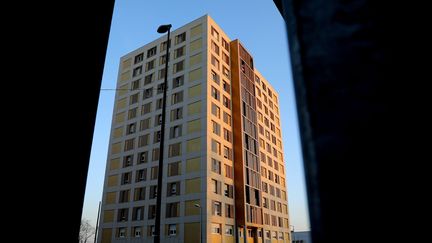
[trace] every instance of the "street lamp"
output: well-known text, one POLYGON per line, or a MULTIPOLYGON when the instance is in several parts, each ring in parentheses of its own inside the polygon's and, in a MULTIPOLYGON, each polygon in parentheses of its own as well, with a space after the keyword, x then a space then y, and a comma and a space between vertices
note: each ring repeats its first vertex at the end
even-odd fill
POLYGON ((157 194, 156 213, 155 226, 155 230, 154 243, 160 243, 160 239, 161 209, 162 187, 163 167, 163 158, 164 144, 165 122, 166 104, 167 86, 168 88, 167 81, 168 70, 169 52, 169 46, 170 30, 173 25, 169 24, 167 25, 162 25, 158 27, 157 32, 162 34, 168 32, 167 39, 166 55, 165 66, 165 73, 163 91, 162 115, 161 128, 161 132, 159 158, 158 175, 157 194))
POLYGON ((200 208, 200 243, 204 242, 202 240, 202 206, 201 208, 200 204, 194 204, 194 206, 200 208))

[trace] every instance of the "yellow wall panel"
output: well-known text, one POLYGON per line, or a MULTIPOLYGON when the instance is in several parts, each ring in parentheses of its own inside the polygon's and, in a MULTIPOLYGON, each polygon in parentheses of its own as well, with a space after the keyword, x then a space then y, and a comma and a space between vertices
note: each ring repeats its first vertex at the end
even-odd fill
POLYGON ((186 148, 188 153, 200 151, 201 149, 201 138, 196 138, 194 139, 188 140, 187 143, 187 148, 186 148))
POLYGON ((189 72, 189 82, 190 82, 201 79, 202 77, 202 68, 198 68, 198 69, 193 70, 189 72))
POLYGON ((125 108, 127 104, 127 98, 124 98, 120 100, 117 102, 116 110, 118 111, 125 108))
POLYGON ((121 96, 127 93, 128 91, 128 84, 127 84, 120 86, 118 91, 118 95, 121 96))
POLYGON ((201 119, 197 119, 195 120, 189 121, 187 124, 187 131, 188 135, 190 133, 196 132, 201 130, 201 121, 202 123, 201 119))
POLYGON ((112 159, 110 162, 110 170, 114 170, 120 168, 120 158, 114 158, 116 159, 112 159))
POLYGON ((223 239, 224 237, 224 243, 235 243, 234 236, 232 236, 224 235, 223 239))
POLYGON ((202 32, 202 24, 198 24, 200 25, 195 26, 192 28, 191 29, 191 37, 193 37, 201 34, 202 32))
POLYGON ((113 144, 112 143, 111 154, 116 154, 120 152, 121 150, 121 142, 113 144))
POLYGON ((200 225, 197 221, 196 223, 185 223, 184 226, 184 242, 187 243, 199 242, 200 240, 200 233, 199 235, 200 229, 200 225))
POLYGON ((202 90, 201 88, 201 84, 199 84, 194 86, 193 86, 188 89, 188 97, 191 98, 201 95, 202 90))
POLYGON ((116 128, 113 133, 113 137, 116 138, 118 138, 122 136, 123 134, 123 127, 118 127, 120 128, 116 128))
POLYGON ((130 79, 131 75, 131 71, 129 71, 131 70, 127 71, 121 74, 120 79, 120 81, 121 83, 126 81, 130 79))
POLYGON ((202 48, 202 42, 203 42, 202 38, 198 38, 200 39, 195 40, 190 43, 190 51, 191 53, 202 48))
POLYGON ((114 220, 114 210, 105 210, 104 213, 104 223, 111 222, 115 221, 114 220))
POLYGON ((192 115, 196 114, 201 113, 201 101, 199 101, 189 104, 188 105, 187 111, 188 113, 186 114, 191 115, 192 115))
POLYGON ((106 204, 114 204, 116 201, 116 192, 110 192, 106 193, 106 204))
POLYGON ((130 67, 132 63, 132 58, 131 58, 124 60, 122 63, 122 70, 124 70, 130 67))
POLYGON ((126 113, 124 112, 120 112, 122 113, 118 113, 115 118, 115 124, 117 124, 121 123, 125 121, 125 117, 126 113))
POLYGON ((200 166, 201 158, 191 158, 193 159, 188 159, 186 162, 186 173, 195 172, 200 170, 200 166))
POLYGON ((200 204, 200 200, 192 200, 190 201, 185 201, 185 211, 184 215, 186 216, 195 215, 199 215, 200 213, 200 208, 193 206, 196 204, 200 204))
POLYGON ((218 243, 222 242, 222 241, 221 237, 222 238, 220 234, 211 234, 211 242, 214 243, 218 243))
POLYGON ((111 175, 113 176, 109 176, 108 179, 108 187, 117 186, 118 182, 118 175, 111 175))
POLYGON ((190 57, 190 60, 189 65, 192 66, 194 65, 202 62, 202 53, 200 53, 195 55, 194 55, 190 57))
POLYGON ((112 235, 112 229, 110 228, 103 228, 102 231, 102 236, 101 243, 111 243, 112 235))
POLYGON ((185 192, 186 194, 195 193, 199 193, 201 188, 201 179, 199 178, 195 178, 193 179, 187 179, 186 182, 186 187, 185 192))

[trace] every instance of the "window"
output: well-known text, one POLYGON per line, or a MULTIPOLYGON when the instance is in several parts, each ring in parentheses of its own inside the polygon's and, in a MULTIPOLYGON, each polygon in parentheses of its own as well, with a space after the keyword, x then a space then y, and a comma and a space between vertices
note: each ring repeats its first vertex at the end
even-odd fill
POLYGON ((161 98, 159 99, 157 99, 156 104, 156 109, 155 107, 156 110, 161 109, 162 109, 163 101, 163 99, 161 98))
POLYGON ((224 128, 223 130, 224 138, 226 141, 231 142, 232 142, 232 133, 228 130, 224 128))
POLYGON ((143 95, 143 99, 151 98, 153 93, 153 89, 151 88, 147 88, 149 89, 145 89, 143 95))
POLYGON ((217 100, 219 101, 220 94, 219 93, 219 92, 215 87, 211 86, 211 96, 217 100))
POLYGON ((141 237, 142 233, 141 231, 141 227, 139 226, 135 226, 137 227, 133 227, 133 234, 135 238, 137 238, 141 237))
POLYGON ((233 179, 233 175, 234 175, 233 171, 233 167, 226 164, 225 165, 225 175, 228 179, 229 178, 233 179))
POLYGON ((212 152, 214 152, 220 155, 221 153, 221 144, 215 140, 212 139, 212 152))
POLYGON ((161 131, 156 131, 155 133, 154 131, 154 135, 153 142, 155 143, 160 142, 161 138, 161 131))
POLYGON ((225 67, 223 67, 223 73, 228 79, 229 77, 230 73, 229 75, 229 70, 225 67))
POLYGON ((169 145, 168 152, 168 157, 172 157, 181 155, 181 143, 177 143, 169 145))
POLYGON ((179 91, 181 92, 177 92, 173 94, 172 93, 171 100, 171 104, 173 105, 179 103, 183 101, 183 91, 179 91))
MULTIPOLYGON (((217 201, 213 201, 212 208, 212 214, 218 216, 222 216, 221 209, 222 205, 221 207, 222 203, 217 201)), ((220 234, 220 231, 219 232, 220 234)))
POLYGON ((118 212, 118 222, 124 221, 128 221, 128 208, 121 208, 123 209, 119 209, 118 212))
POLYGON ((168 172, 168 177, 173 176, 175 176, 180 175, 181 167, 181 162, 172 162, 174 163, 169 163, 168 165, 168 169, 167 174, 168 172))
POLYGON ((225 216, 228 218, 234 218, 234 205, 226 204, 225 205, 225 216))
POLYGON ((163 115, 159 114, 155 116, 155 126, 161 125, 162 123, 162 116, 163 115))
POLYGON ((158 79, 163 79, 165 76, 165 72, 166 74, 165 69, 166 68, 163 68, 159 70, 158 73, 158 79))
POLYGON ((263 198, 263 207, 268 209, 269 207, 268 198, 264 197, 263 198))
POLYGON ((153 60, 148 62, 147 61, 145 71, 147 71, 152 70, 155 66, 155 60, 153 60))
POLYGON ((219 33, 213 28, 215 27, 211 27, 211 35, 215 38, 216 38, 217 41, 219 41, 219 33))
POLYGON ((179 76, 173 79, 172 83, 172 87, 175 88, 182 86, 184 83, 184 76, 182 75, 180 76, 179 76))
POLYGON ((136 201, 141 200, 145 200, 145 187, 141 187, 139 188, 135 188, 134 196, 134 200, 136 201))
POLYGON ((178 58, 184 55, 185 53, 185 46, 178 48, 174 51, 174 59, 178 58))
POLYGON ((132 95, 131 95, 129 100, 130 104, 130 105, 134 104, 138 102, 138 99, 139 93, 137 93, 132 95))
POLYGON ((219 47, 213 40, 211 43, 211 48, 218 56, 219 54, 219 47))
POLYGON ((133 68, 133 77, 135 77, 142 74, 142 66, 138 66, 140 67, 136 67, 134 70, 133 68))
POLYGON ((268 184, 264 182, 262 182, 262 188, 263 192, 269 193, 268 192, 268 184))
POLYGON ((155 55, 156 55, 157 49, 156 45, 155 47, 152 48, 147 51, 147 58, 149 58, 155 55))
MULTIPOLYGON (((156 215, 156 205, 151 205, 149 206, 148 215, 148 219, 154 219, 156 215)), ((152 235, 154 234, 154 228, 152 231, 153 234, 152 235)))
POLYGON ((229 99, 225 96, 223 96, 223 104, 226 108, 230 109, 230 99, 229 99))
POLYGON ((168 235, 171 236, 175 236, 176 234, 177 228, 176 224, 169 224, 168 229, 168 235))
POLYGON ((174 138, 180 137, 182 134, 182 125, 177 125, 170 128, 170 137, 171 139, 174 138))
POLYGON ((222 53, 222 58, 225 63, 229 65, 229 56, 223 52, 222 53))
POLYGON ((177 217, 179 216, 179 202, 174 202, 176 203, 167 203, 166 206, 166 218, 177 217))
POLYGON ((223 37, 222 39, 222 45, 225 50, 229 51, 229 44, 223 37))
POLYGON ((167 194, 168 198, 170 196, 180 195, 180 182, 172 182, 167 184, 167 194))
POLYGON ((118 227, 117 237, 120 238, 125 238, 126 236, 126 228, 124 227, 120 227, 119 229, 118 227))
MULTIPOLYGON (((166 55, 167 54, 160 56, 159 61, 159 65, 162 65, 166 63, 166 58, 167 60, 166 55)), ((168 62, 169 60, 169 54, 168 56, 168 62)))
POLYGON ((218 70, 220 69, 220 65, 219 61, 216 57, 212 55, 211 58, 211 64, 216 67, 217 71, 218 70))
POLYGON ((151 167, 151 178, 149 179, 153 180, 156 180, 158 177, 158 166, 153 166, 155 167, 151 167))
POLYGON ((153 225, 149 226, 148 225, 148 230, 147 234, 148 236, 152 236, 152 238, 155 234, 155 226, 153 225))
POLYGON ((137 114, 137 109, 139 108, 135 107, 137 108, 130 109, 128 112, 128 120, 135 118, 137 114))
POLYGON ((127 155, 129 156, 125 156, 123 160, 123 168, 126 167, 130 166, 132 165, 133 155, 127 155))
POLYGON ((152 199, 153 199, 157 197, 157 185, 152 185, 154 186, 150 186, 150 193, 149 198, 152 199))
MULTIPOLYGON (((161 52, 166 50, 167 46, 167 41, 163 41, 165 42, 161 43, 160 49, 162 50, 160 50, 161 52)), ((169 41, 169 45, 171 48, 171 38, 169 41)))
POLYGON ((127 127, 127 135, 135 133, 136 129, 136 123, 131 123, 133 124, 129 124, 127 127))
POLYGON ((227 124, 231 126, 231 117, 228 113, 224 112, 223 113, 223 121, 227 124))
POLYGON ((211 233, 214 234, 221 234, 221 225, 219 224, 212 223, 211 226, 211 233))
POLYGON ((119 199, 119 203, 122 203, 129 202, 129 198, 130 192, 129 190, 122 190, 121 192, 120 190, 119 199))
POLYGON ((153 77, 154 76, 152 72, 151 74, 145 76, 144 81, 144 85, 148 85, 149 84, 154 80, 153 77))
POLYGON ((184 68, 184 60, 183 60, 179 62, 174 64, 173 67, 173 73, 176 73, 182 71, 184 68))
POLYGON ((232 158, 231 154, 232 155, 231 149, 226 146, 224 146, 224 149, 223 154, 224 158, 231 160, 232 158))
POLYGON ((229 235, 232 236, 233 234, 233 227, 234 229, 233 225, 225 225, 225 235, 229 235))
POLYGON ((186 32, 184 32, 180 34, 175 37, 175 44, 178 44, 184 42, 186 39, 186 32))
POLYGON ((178 109, 171 110, 170 116, 170 120, 172 121, 180 119, 182 119, 182 108, 176 108, 178 109))
POLYGON ((212 120, 212 132, 217 135, 219 136, 220 134, 220 124, 219 124, 216 122, 212 120))
POLYGON ((148 145, 149 143, 149 134, 144 134, 146 135, 139 136, 138 139, 138 147, 142 147, 148 145))
POLYGON ((217 74, 216 73, 216 72, 212 70, 211 72, 212 78, 213 81, 218 84, 220 83, 219 75, 217 74))
POLYGON ((230 93, 230 85, 227 81, 223 81, 223 90, 228 93, 230 93))
POLYGON ((218 181, 214 179, 211 179, 211 184, 212 192, 216 194, 221 194, 221 182, 218 181))
POLYGON ((140 80, 136 80, 132 82, 131 85, 131 90, 134 90, 139 89, 140 80))
POLYGON ((139 221, 144 219, 144 207, 142 206, 140 207, 134 207, 132 213, 132 220, 135 221, 139 221))
POLYGON ((134 60, 134 64, 136 64, 144 60, 143 59, 144 54, 142 53, 138 54, 137 56, 135 56, 134 60))
POLYGON ((131 182, 131 180, 132 172, 126 172, 128 173, 123 173, 122 176, 121 183, 122 185, 126 184, 130 184, 131 182))
POLYGON ((212 103, 212 109, 211 111, 213 115, 219 118, 220 118, 220 109, 216 104, 212 103))
POLYGON ((141 114, 143 115, 151 112, 151 102, 147 103, 143 105, 142 106, 141 114))
POLYGON ((212 165, 211 170, 216 173, 219 174, 221 174, 221 162, 217 160, 212 158, 211 161, 212 159, 212 165))
POLYGON ((148 155, 147 151, 145 151, 138 154, 138 164, 147 163, 147 157, 148 157, 147 153, 148 155))
POLYGON ((139 169, 141 170, 137 170, 136 173, 136 182, 145 181, 146 179, 147 169, 139 169))
POLYGON ((233 198, 234 192, 234 187, 233 185, 225 184, 224 185, 224 194, 226 197, 233 198))

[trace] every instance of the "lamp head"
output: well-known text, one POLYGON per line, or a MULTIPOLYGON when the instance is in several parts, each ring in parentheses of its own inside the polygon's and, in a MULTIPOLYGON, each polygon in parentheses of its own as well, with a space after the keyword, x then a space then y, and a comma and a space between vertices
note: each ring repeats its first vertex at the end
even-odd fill
POLYGON ((201 208, 200 204, 194 204, 195 207, 201 208))
POLYGON ((162 25, 158 27, 157 32, 163 34, 161 33, 165 33, 169 31, 172 26, 171 24, 166 24, 168 25, 162 25))

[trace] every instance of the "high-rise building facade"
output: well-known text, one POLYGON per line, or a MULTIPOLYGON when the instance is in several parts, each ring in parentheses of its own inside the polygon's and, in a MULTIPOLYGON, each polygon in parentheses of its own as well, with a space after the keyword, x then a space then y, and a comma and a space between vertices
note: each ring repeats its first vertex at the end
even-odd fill
MULTIPOLYGON (((169 58, 165 139, 161 213, 161 242, 200 242, 200 231, 205 242, 290 242, 289 220, 278 99, 277 93, 254 67, 253 58, 238 40, 232 41, 209 16, 205 15, 171 32, 169 58)), ((143 242, 153 242, 153 236, 156 213, 157 184, 162 104, 167 42, 164 36, 122 57, 120 63, 105 178, 98 241, 102 243, 143 242)))

